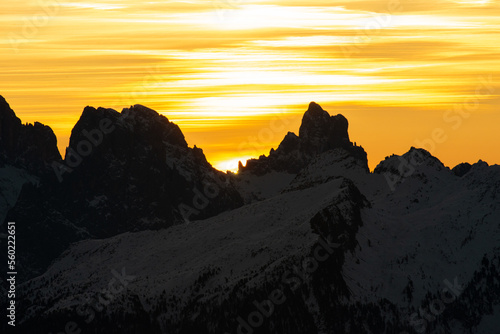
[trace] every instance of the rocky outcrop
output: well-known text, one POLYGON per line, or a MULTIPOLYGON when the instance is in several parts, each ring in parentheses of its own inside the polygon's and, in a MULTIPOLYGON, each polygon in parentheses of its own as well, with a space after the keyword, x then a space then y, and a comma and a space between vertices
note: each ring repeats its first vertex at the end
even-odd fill
POLYGON ((317 155, 338 148, 342 148, 348 151, 351 155, 360 160, 368 173, 367 155, 362 147, 354 145, 349 139, 348 130, 348 121, 342 114, 331 116, 317 104, 315 102, 311 102, 308 109, 303 116, 298 136, 292 132, 288 132, 279 146, 276 150, 272 149, 269 156, 262 156, 257 159, 249 159, 245 167, 241 166, 239 172, 249 172, 258 175, 262 175, 274 171, 285 171, 291 173, 297 173, 304 167, 317 155))
POLYGON ((311 102, 308 109, 303 116, 302 122, 299 131, 299 137, 301 140, 301 150, 314 154, 321 153, 330 149, 342 147, 351 147, 352 145, 349 139, 348 130, 348 120, 342 115, 331 116, 318 105, 314 102, 311 102))
POLYGON ((0 163, 14 165, 28 170, 33 173, 38 174, 46 169, 50 163, 61 159, 57 146, 57 140, 51 128, 38 122, 31 124, 22 124, 20 119, 16 115, 4 98, 0 95, 0 163))

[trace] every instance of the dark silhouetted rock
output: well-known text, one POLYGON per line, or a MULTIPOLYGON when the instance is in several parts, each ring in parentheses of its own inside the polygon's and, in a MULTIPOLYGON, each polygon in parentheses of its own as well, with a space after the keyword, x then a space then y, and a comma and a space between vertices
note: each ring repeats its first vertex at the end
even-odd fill
POLYGON ((271 150, 269 156, 262 156, 257 159, 252 159, 248 160, 246 166, 238 169, 241 172, 249 172, 258 175, 262 175, 274 171, 285 171, 291 173, 297 173, 310 162, 313 157, 330 150, 341 148, 346 150, 353 156, 362 161, 368 173, 367 155, 362 147, 356 146, 350 141, 348 133, 348 120, 342 115, 331 116, 317 104, 315 102, 311 102, 308 109, 303 116, 298 136, 289 131, 276 150, 271 150))
POLYGON ((468 173, 471 170, 472 166, 471 164, 467 163, 460 163, 452 169, 452 171, 456 176, 461 177, 468 173))
POLYGON ((23 271, 29 278, 42 271, 72 242, 84 239, 110 237, 121 233, 164 228, 192 220, 203 219, 242 205, 243 201, 228 175, 216 170, 209 164, 200 147, 189 148, 179 127, 155 111, 137 104, 120 112, 110 109, 86 107, 72 131, 69 145, 64 161, 52 163, 53 173, 49 177, 42 179, 39 185, 25 185, 16 204, 8 214, 6 219, 16 219, 19 223, 19 241, 30 243, 30 249, 24 248, 19 255, 28 266, 23 271), (39 238, 40 235, 53 235, 57 242, 52 238, 39 238))
POLYGON ((4 98, 0 95, 0 163, 7 164, 26 169, 35 174, 43 173, 48 167, 52 161, 62 160, 60 154, 57 148, 57 140, 51 128, 40 123, 29 124, 23 125, 4 98))

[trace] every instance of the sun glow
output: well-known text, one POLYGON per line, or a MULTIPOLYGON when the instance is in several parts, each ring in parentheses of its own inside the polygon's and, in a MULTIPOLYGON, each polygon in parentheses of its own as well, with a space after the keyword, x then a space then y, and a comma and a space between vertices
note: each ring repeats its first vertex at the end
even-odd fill
POLYGON ((492 1, 490 0, 458 0, 460 1, 455 1, 458 2, 460 4, 470 5, 474 6, 475 5, 483 6, 488 4, 492 1))
POLYGON ((319 7, 287 7, 275 5, 249 5, 245 4, 232 7, 216 9, 213 13, 212 20, 208 20, 206 24, 215 24, 216 28, 227 30, 243 30, 287 27, 292 28, 303 27, 332 26, 333 23, 337 26, 348 26, 350 20, 363 18, 363 14, 347 11, 341 7, 330 7, 325 8, 319 7))
POLYGON ((215 165, 213 166, 217 169, 224 172, 229 171, 236 173, 238 172, 238 166, 239 162, 242 162, 245 166, 245 162, 249 159, 254 157, 249 156, 245 156, 243 157, 221 161, 215 165))

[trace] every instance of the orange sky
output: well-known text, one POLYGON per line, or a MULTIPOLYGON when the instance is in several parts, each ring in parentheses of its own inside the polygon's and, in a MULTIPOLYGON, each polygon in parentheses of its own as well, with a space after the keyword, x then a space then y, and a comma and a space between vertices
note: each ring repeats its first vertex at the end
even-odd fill
POLYGON ((17 0, 0 3, 0 91, 23 122, 39 121, 51 126, 58 137, 59 149, 63 152, 68 143, 70 131, 86 105, 121 108, 138 103, 155 109, 180 125, 190 146, 202 147, 209 161, 220 169, 234 169, 238 160, 269 153, 269 148, 277 146, 288 130, 298 132, 301 117, 310 101, 315 101, 332 114, 342 113, 350 120, 350 138, 366 149, 371 169, 387 155, 404 153, 412 146, 424 147, 450 167, 462 161, 474 162, 481 158, 491 164, 500 162, 500 131, 496 130, 500 122, 500 2, 487 0, 425 1, 390 0, 386 1, 218 0, 153 1, 109 0, 105 1, 17 0))

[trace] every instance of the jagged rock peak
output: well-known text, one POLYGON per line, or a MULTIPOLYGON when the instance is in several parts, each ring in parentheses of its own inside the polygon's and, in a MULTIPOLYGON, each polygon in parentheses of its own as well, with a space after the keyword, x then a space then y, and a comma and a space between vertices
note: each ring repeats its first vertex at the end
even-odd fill
POLYGON ((304 113, 299 131, 299 137, 308 136, 309 132, 313 132, 322 131, 325 127, 329 119, 330 115, 318 104, 314 102, 311 102, 306 112, 304 113))
POLYGON ((57 146, 57 140, 51 128, 38 122, 31 124, 23 125, 21 121, 16 115, 4 98, 0 95, 0 160, 6 163, 26 168, 36 174, 42 172, 50 162, 61 159, 57 146))
POLYGON ((82 111, 82 116, 90 116, 95 114, 99 115, 100 114, 113 114, 117 116, 119 114, 118 111, 115 110, 111 108, 106 108, 98 107, 97 109, 91 106, 87 106, 88 107, 85 107, 83 113, 82 111))
POLYGON ((188 145, 182 132, 178 126, 154 110, 142 105, 137 104, 128 108, 124 108, 121 113, 113 109, 107 108, 96 108, 88 106, 84 109, 79 120, 73 129, 70 141, 70 147, 75 148, 74 146, 86 138, 84 133, 99 130, 115 140, 110 140, 114 145, 123 146, 130 145, 133 141, 138 141, 149 147, 155 147, 163 145, 167 143, 187 149, 188 145))
POLYGON ((349 138, 348 131, 348 122, 346 118, 340 114, 332 116, 319 105, 315 102, 311 102, 306 112, 304 113, 298 136, 289 131, 276 150, 271 150, 269 157, 262 156, 258 159, 251 159, 247 161, 246 167, 238 169, 241 171, 247 170, 256 174, 263 174, 273 170, 278 171, 286 171, 295 173, 308 164, 312 157, 318 154, 334 149, 341 148, 347 150, 350 154, 358 159, 362 160, 368 172, 367 157, 366 152, 360 147, 353 145, 349 138))
POLYGON ((308 110, 305 112, 304 117, 329 117, 329 115, 320 105, 313 101, 312 103, 311 101, 308 107, 308 110))
MULTIPOLYGON (((286 154, 291 152, 299 147, 300 141, 299 137, 294 133, 292 132, 288 132, 280 144, 277 150, 286 154)), ((274 153, 275 151, 276 150, 271 151, 274 153)))
POLYGON ((319 153, 329 149, 351 146, 348 133, 348 120, 342 115, 330 116, 328 112, 322 109, 322 107, 314 102, 311 102, 308 109, 303 116, 302 123, 299 130, 299 136, 303 143, 304 149, 311 151, 309 152, 319 153))
POLYGON ((15 118, 15 114, 8 103, 4 97, 0 95, 0 120, 4 119, 7 116, 14 116, 15 118))
POLYGON ((21 127, 21 119, 17 118, 14 112, 10 106, 4 98, 0 95, 0 149, 9 151, 15 144, 15 139, 17 139, 18 133, 21 127))
POLYGON ((107 108, 103 108, 99 107, 97 109, 91 106, 86 106, 83 111, 78 122, 76 123, 74 128, 79 128, 76 126, 79 122, 81 126, 98 126, 99 121, 106 118, 110 119, 115 119, 119 117, 120 113, 113 109, 107 108))

